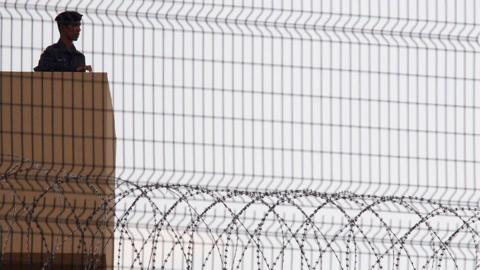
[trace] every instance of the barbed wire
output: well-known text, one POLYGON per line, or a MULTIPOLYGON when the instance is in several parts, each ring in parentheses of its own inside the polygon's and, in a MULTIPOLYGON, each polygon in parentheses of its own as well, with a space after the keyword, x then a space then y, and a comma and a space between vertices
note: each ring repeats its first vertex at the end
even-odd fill
MULTIPOLYGON (((44 169, 36 163, 23 160, 1 175, 2 199, 1 223, 2 231, 2 251, 8 251, 12 235, 21 234, 27 246, 32 237, 41 237, 47 255, 45 265, 54 260, 56 252, 64 249, 63 245, 74 238, 78 254, 89 256, 102 254, 108 244, 114 242, 117 250, 116 267, 162 268, 250 269, 249 262, 255 262, 253 269, 283 269, 293 262, 300 262, 302 269, 382 269, 426 269, 432 267, 454 269, 478 268, 478 225, 480 213, 478 208, 447 205, 432 200, 409 196, 374 196, 342 192, 330 194, 311 190, 299 190, 260 192, 230 189, 213 189, 197 186, 154 184, 140 185, 134 181, 116 179, 115 195, 99 191, 98 184, 84 177, 44 169), (32 201, 26 201, 14 186, 31 174, 40 181, 39 175, 49 178, 48 174, 56 176, 46 190, 38 190, 32 201), (87 206, 70 199, 67 189, 81 185, 88 186, 100 203, 87 206), (49 237, 62 239, 62 241, 49 241, 49 237), (57 200, 47 199, 53 194, 57 200), (12 195, 15 200, 5 200, 12 195)), ((3 257, 4 263, 9 257, 3 257)))

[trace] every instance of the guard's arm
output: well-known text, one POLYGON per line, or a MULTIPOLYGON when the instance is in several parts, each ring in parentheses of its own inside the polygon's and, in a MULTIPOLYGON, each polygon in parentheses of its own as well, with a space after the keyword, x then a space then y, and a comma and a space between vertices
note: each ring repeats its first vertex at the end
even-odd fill
POLYGON ((76 67, 76 71, 84 72, 87 71, 92 72, 92 68, 91 65, 86 65, 85 62, 85 57, 82 53, 79 57, 81 57, 80 60, 80 65, 76 67))

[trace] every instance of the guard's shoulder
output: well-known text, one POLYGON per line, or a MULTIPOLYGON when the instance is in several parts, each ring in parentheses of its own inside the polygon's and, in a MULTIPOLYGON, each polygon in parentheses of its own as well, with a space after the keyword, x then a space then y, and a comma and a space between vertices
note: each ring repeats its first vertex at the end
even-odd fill
POLYGON ((77 50, 75 53, 84 57, 86 56, 81 52, 77 50))
POLYGON ((84 55, 81 51, 77 50, 75 46, 74 45, 74 49, 73 52, 78 55, 80 55, 84 57, 84 55))
POLYGON ((55 43, 51 45, 46 48, 45 48, 43 52, 45 53, 45 52, 49 53, 47 52, 52 52, 56 51, 60 48, 58 44, 56 43, 55 43))

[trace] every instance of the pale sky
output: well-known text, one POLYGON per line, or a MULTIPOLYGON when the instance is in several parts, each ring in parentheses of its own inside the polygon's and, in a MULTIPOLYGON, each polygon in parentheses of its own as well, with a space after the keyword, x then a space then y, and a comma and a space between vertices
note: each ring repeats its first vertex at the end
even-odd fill
MULTIPOLYGON (((242 2, 176 2, 126 1, 120 2, 81 1, 77 3, 38 1, 36 9, 30 2, 15 1, 2 1, 9 9, 1 9, 1 69, 30 71, 37 63, 41 50, 59 38, 53 19, 58 10, 76 9, 85 14, 81 37, 76 44, 96 71, 108 73, 115 107, 119 176, 138 181, 155 181, 261 189, 307 188, 333 191, 354 190, 364 193, 422 193, 425 188, 431 195, 446 188, 477 190, 476 174, 480 149, 475 121, 480 99, 475 93, 479 64, 476 19, 480 7, 471 1, 411 1, 366 1, 360 5, 356 1, 242 2)), ((460 200, 466 196, 462 190, 453 199, 460 200)))

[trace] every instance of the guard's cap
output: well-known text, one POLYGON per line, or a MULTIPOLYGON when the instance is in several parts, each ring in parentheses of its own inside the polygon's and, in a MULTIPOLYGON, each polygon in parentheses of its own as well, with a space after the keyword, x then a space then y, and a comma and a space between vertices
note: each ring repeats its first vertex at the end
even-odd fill
POLYGON ((83 15, 75 11, 64 11, 56 16, 55 21, 60 24, 71 24, 80 22, 83 15))

